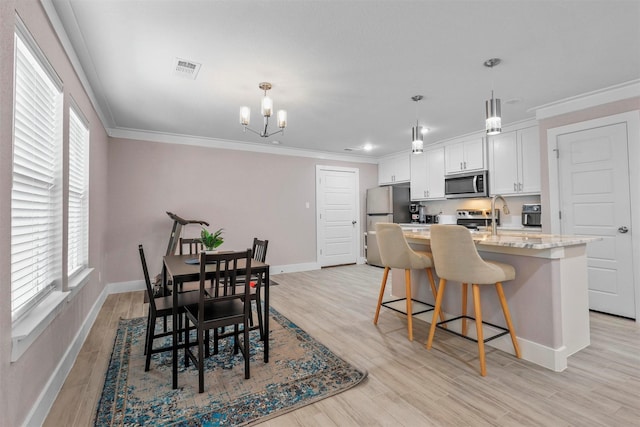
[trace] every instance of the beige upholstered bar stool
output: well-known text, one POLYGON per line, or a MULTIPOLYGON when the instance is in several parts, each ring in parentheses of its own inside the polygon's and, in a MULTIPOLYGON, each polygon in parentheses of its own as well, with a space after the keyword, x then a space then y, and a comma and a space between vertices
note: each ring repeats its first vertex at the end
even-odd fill
MULTIPOLYGON (((379 223, 375 226, 378 245, 384 270, 376 311, 373 323, 377 325, 381 306, 388 308, 407 315, 408 339, 413 342, 412 315, 430 311, 434 308, 412 313, 412 306, 411 269, 425 269, 428 276, 434 298, 436 298, 436 289, 432 271, 433 261, 430 253, 421 251, 414 251, 408 244, 404 236, 402 229, 398 224, 386 223, 379 223), (406 297, 389 301, 383 303, 384 293, 389 272, 391 268, 405 269, 405 283, 406 297), (406 313, 387 305, 385 305, 406 299, 406 313)), ((434 307, 428 303, 420 302, 428 306, 434 307)), ((441 316, 441 321, 445 319, 441 316)))
MULTIPOLYGON (((435 310, 441 310, 442 301, 447 281, 462 282, 462 315, 446 322, 462 319, 462 334, 457 334, 477 342, 480 361, 481 375, 486 376, 486 365, 484 343, 488 341, 509 333, 512 341, 516 356, 520 358, 521 356, 506 299, 503 291, 502 282, 515 279, 515 270, 512 265, 491 261, 485 261, 479 255, 469 230, 462 226, 456 225, 434 225, 430 227, 431 241, 431 246, 436 272, 440 279, 435 306, 435 310), (482 316, 479 285, 494 283, 507 325, 507 329, 489 323, 489 325, 504 331, 484 340, 482 324, 482 316), (467 329, 466 320, 473 318, 466 315, 467 295, 467 283, 472 283, 472 288, 477 336, 477 340, 467 337, 467 329)), ((445 322, 438 323, 434 314, 426 346, 427 350, 431 348, 436 326, 442 326, 445 322)))

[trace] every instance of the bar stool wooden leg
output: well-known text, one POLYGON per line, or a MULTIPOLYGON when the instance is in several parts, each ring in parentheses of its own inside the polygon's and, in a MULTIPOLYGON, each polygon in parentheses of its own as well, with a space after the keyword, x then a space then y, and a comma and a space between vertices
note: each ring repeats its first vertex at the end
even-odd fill
POLYGON ((479 286, 478 284, 472 284, 476 326, 479 355, 480 361, 481 375, 486 377, 486 361, 485 354, 483 333, 482 324, 482 317, 479 286))
POLYGON ((445 288, 446 284, 446 280, 441 278, 439 284, 435 304, 434 311, 429 333, 428 339, 426 345, 426 349, 431 349, 432 344, 435 332, 438 315, 438 313, 441 309, 441 306, 445 288))
POLYGON ((412 302, 411 279, 411 269, 405 269, 405 279, 406 305, 408 329, 408 337, 409 341, 413 341, 412 316, 412 302))
POLYGON ((467 320, 465 316, 467 315, 467 304, 468 284, 466 283, 462 283, 462 308, 461 306, 462 312, 462 335, 466 336, 467 334, 467 320))
POLYGON ((501 282, 495 283, 497 293, 498 293, 500 304, 501 304, 505 319, 511 338, 514 348, 516 357, 521 359, 521 355, 515 332, 512 322, 509 309, 506 300, 501 282))
POLYGON ((383 299, 387 280, 389 271, 390 269, 389 267, 385 267, 382 280, 381 285, 378 301, 373 323, 377 325, 379 314, 383 299))
MULTIPOLYGON (((435 284, 435 282, 432 271, 432 268, 426 268, 426 272, 428 277, 434 299, 434 301, 437 295, 437 290, 435 284)), ((445 321, 445 318, 441 309, 438 313, 441 321, 445 321)), ((446 327, 446 325, 443 326, 446 327)))

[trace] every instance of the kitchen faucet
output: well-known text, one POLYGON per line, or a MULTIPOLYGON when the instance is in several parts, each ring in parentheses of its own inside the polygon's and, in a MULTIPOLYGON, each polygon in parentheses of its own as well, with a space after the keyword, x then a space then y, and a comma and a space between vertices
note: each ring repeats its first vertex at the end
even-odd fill
POLYGON ((510 213, 507 203, 505 199, 502 195, 493 195, 491 202, 491 235, 493 236, 497 235, 497 229, 495 209, 496 200, 499 198, 503 200, 503 211, 505 215, 510 213))

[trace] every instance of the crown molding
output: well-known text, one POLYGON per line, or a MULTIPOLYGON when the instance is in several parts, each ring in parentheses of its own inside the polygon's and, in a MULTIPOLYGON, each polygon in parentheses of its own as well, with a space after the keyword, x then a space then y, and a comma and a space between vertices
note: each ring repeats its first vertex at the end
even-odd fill
POLYGON ((378 160, 376 158, 353 155, 336 154, 332 153, 286 147, 279 145, 269 145, 262 143, 252 143, 219 139, 176 134, 163 133, 120 128, 107 129, 108 135, 112 138, 119 138, 163 143, 196 146, 202 147, 264 153, 278 155, 301 157, 359 163, 377 164, 378 160))
POLYGON ((572 97, 567 98, 533 108, 527 111, 535 111, 536 119, 540 120, 564 114, 630 98, 640 96, 640 79, 627 82, 572 97))

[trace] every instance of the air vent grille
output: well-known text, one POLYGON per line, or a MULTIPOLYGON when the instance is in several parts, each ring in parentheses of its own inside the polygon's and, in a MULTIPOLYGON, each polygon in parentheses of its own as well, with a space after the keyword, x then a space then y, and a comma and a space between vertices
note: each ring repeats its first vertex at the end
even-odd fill
POLYGON ((173 75, 188 79, 195 80, 196 77, 200 69, 201 64, 191 61, 179 58, 175 58, 173 70, 173 75))

